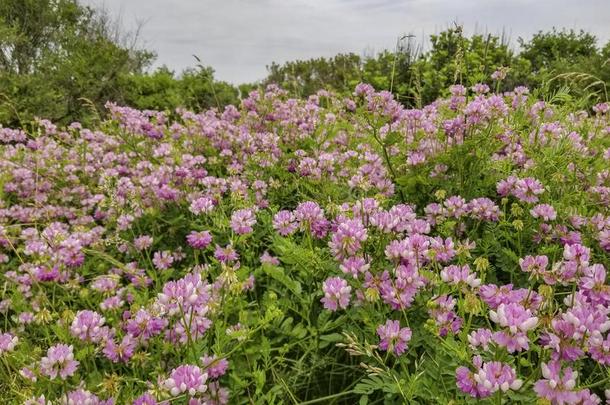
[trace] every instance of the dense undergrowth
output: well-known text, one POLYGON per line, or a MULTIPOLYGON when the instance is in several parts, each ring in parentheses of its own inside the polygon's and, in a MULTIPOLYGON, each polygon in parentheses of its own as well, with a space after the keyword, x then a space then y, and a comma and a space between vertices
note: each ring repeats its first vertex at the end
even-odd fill
POLYGON ((198 113, 179 111, 173 116, 108 104, 111 118, 93 129, 74 124, 62 129, 43 119, 25 129, 1 129, 1 210, 0 390, 6 403, 124 404, 379 403, 600 403, 610 383, 609 288, 605 277, 610 261, 610 105, 601 103, 588 112, 533 98, 524 87, 496 95, 485 85, 451 87, 451 96, 419 109, 406 109, 387 93, 362 84, 346 99, 321 91, 307 100, 290 99, 279 87, 251 93, 240 106, 198 113))

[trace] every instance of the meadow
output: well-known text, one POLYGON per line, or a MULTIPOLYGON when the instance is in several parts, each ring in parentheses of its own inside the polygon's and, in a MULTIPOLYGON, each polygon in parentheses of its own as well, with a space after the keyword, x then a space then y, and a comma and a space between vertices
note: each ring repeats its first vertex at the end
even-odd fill
POLYGON ((507 71, 500 69, 487 78, 488 84, 452 85, 444 96, 420 108, 407 108, 391 94, 361 83, 347 96, 324 90, 297 100, 276 85, 253 91, 236 105, 196 112, 180 109, 172 114, 107 104, 108 117, 91 126, 78 123, 60 126, 42 118, 20 128, 0 128, 0 240, 2 269, 0 311, 0 389, 3 403, 122 404, 468 404, 600 404, 610 396, 610 287, 606 282, 610 258, 610 104, 604 101, 582 110, 559 94, 533 94, 524 86, 500 92, 507 71))

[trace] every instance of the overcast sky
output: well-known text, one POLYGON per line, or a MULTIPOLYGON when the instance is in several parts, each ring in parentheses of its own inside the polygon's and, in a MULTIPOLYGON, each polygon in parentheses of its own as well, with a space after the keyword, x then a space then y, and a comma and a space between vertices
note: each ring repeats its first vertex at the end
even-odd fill
POLYGON ((106 9, 116 16, 120 16, 124 27, 131 29, 142 22, 141 45, 156 52, 158 56, 155 66, 166 65, 177 72, 196 63, 193 55, 200 57, 203 63, 215 69, 217 78, 235 83, 249 82, 263 78, 270 63, 321 56, 331 56, 340 52, 370 53, 386 48, 394 48, 398 36, 405 34, 414 34, 421 40, 448 27, 455 21, 463 24, 466 33, 506 33, 515 47, 517 37, 529 37, 536 31, 549 29, 554 26, 589 30, 605 43, 610 37, 610 0, 80 0, 85 3, 106 9))

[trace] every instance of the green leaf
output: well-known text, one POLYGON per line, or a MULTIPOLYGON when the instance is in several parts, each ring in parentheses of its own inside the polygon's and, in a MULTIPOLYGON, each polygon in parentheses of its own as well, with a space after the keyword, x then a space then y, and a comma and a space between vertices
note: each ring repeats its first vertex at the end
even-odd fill
POLYGON ((321 334, 320 339, 322 342, 320 344, 320 348, 324 348, 328 346, 333 343, 341 342, 344 340, 344 336, 342 334, 336 333, 330 333, 332 334, 322 335, 321 334))
POLYGON ((296 295, 300 295, 302 291, 301 284, 297 281, 293 280, 285 273, 283 268, 264 263, 262 266, 263 272, 273 279, 279 282, 287 288, 296 295))

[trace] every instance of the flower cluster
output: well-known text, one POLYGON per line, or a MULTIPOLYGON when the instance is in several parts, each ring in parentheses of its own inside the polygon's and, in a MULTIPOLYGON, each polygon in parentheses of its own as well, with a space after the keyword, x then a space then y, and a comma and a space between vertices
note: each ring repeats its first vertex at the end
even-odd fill
POLYGON ((318 402, 340 395, 343 402, 444 403, 483 399, 500 403, 596 404, 609 399, 610 341, 610 286, 607 282, 610 246, 610 112, 607 102, 579 112, 568 103, 536 100, 524 86, 499 94, 492 89, 508 76, 500 67, 488 82, 451 86, 447 96, 420 108, 405 108, 392 94, 361 83, 350 96, 321 91, 299 101, 274 85, 245 94, 241 105, 195 113, 181 109, 169 114, 108 104, 108 118, 91 129, 77 123, 64 128, 40 119, 25 130, 1 128, 0 256, 2 287, 0 302, 0 383, 7 402, 86 404, 131 403, 145 405, 179 402, 195 404, 318 402))

